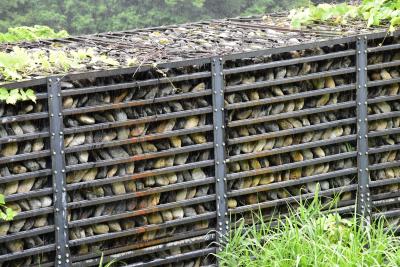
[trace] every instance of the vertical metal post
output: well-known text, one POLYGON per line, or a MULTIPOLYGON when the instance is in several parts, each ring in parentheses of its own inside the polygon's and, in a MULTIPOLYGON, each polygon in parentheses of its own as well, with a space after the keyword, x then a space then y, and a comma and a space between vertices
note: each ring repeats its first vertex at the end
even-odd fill
POLYGON ((357 114, 357 148, 358 184, 357 211, 365 223, 369 223, 371 211, 371 203, 369 185, 369 175, 368 164, 369 166, 368 157, 368 127, 367 114, 368 116, 367 101, 368 97, 367 80, 367 36, 363 37, 358 37, 356 45, 357 54, 356 58, 357 64, 357 114))
POLYGON ((48 98, 50 133, 51 135, 50 142, 52 154, 52 172, 54 213, 56 252, 55 266, 71 266, 70 259, 70 255, 68 243, 69 238, 68 233, 67 202, 66 183, 65 164, 63 122, 61 89, 60 78, 52 77, 48 79, 48 98))
POLYGON ((226 172, 225 149, 225 127, 224 104, 224 89, 223 66, 223 59, 216 57, 212 59, 212 88, 213 92, 212 97, 213 104, 214 144, 215 171, 216 185, 216 194, 217 198, 216 202, 217 212, 217 243, 222 244, 229 228, 229 224, 227 210, 226 172))

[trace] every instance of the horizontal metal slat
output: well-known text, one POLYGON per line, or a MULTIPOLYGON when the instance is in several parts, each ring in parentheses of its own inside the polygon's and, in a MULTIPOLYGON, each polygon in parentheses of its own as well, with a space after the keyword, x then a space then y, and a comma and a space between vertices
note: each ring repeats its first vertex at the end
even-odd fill
POLYGON ((385 201, 390 204, 391 203, 395 204, 396 202, 397 204, 398 199, 400 196, 400 191, 395 191, 397 192, 387 192, 376 194, 371 195, 371 200, 372 198, 373 202, 377 203, 377 201, 381 201, 382 204, 385 201))
MULTIPOLYGON (((215 234, 210 233, 212 229, 205 229, 203 230, 198 230, 189 232, 181 233, 177 233, 172 236, 149 241, 139 242, 125 246, 106 250, 102 251, 104 255, 112 259, 116 258, 121 259, 126 258, 125 255, 129 255, 127 256, 130 257, 131 253, 138 255, 138 254, 143 255, 148 253, 148 251, 153 251, 153 249, 158 249, 158 247, 172 247, 179 239, 179 243, 184 243, 188 242, 182 239, 190 239, 194 237, 201 237, 208 241, 215 241, 215 234)), ((89 254, 77 256, 72 257, 73 266, 98 266, 100 259, 98 253, 89 253, 89 254)))
POLYGON ((372 131, 368 133, 368 137, 372 138, 373 137, 378 137, 388 135, 395 134, 399 134, 400 132, 400 128, 391 128, 387 129, 379 131, 372 131))
POLYGON ((353 134, 354 135, 342 136, 331 139, 315 141, 307 143, 292 145, 285 147, 280 148, 276 148, 269 150, 238 155, 230 157, 225 161, 228 163, 251 159, 279 154, 291 152, 305 149, 323 146, 341 143, 352 141, 356 140, 357 135, 353 134))
POLYGON ((6 236, 0 236, 0 243, 2 243, 20 239, 29 237, 36 236, 43 234, 49 233, 54 231, 54 226, 44 226, 46 227, 42 227, 29 230, 5 235, 6 236))
POLYGON ((99 160, 95 162, 91 162, 67 166, 66 169, 67 172, 80 170, 93 168, 97 167, 101 167, 131 162, 136 162, 136 161, 152 159, 186 153, 209 149, 213 147, 213 143, 209 141, 208 143, 196 145, 192 145, 184 147, 171 149, 166 150, 158 152, 146 153, 138 155, 122 158, 118 158, 110 160, 99 160))
POLYGON ((82 94, 96 93, 108 91, 112 91, 132 88, 148 86, 174 82, 185 81, 191 80, 211 77, 211 72, 207 71, 205 72, 201 72, 189 74, 181 75, 173 77, 169 77, 153 79, 147 79, 149 80, 130 82, 126 83, 114 84, 102 86, 97 86, 81 88, 67 89, 62 90, 62 96, 70 96, 82 94))
POLYGON ((91 106, 76 108, 66 109, 63 111, 63 115, 70 115, 87 113, 92 112, 109 110, 114 109, 119 109, 133 107, 137 107, 152 104, 168 102, 169 101, 180 100, 211 95, 212 91, 208 89, 204 91, 198 92, 178 94, 162 97, 151 99, 142 100, 128 101, 130 102, 112 103, 99 105, 91 106))
POLYGON ((376 164, 370 165, 369 168, 370 171, 378 170, 386 168, 396 167, 400 166, 400 160, 398 160, 396 161, 388 162, 376 164))
POLYGON ((213 195, 209 195, 201 197, 174 202, 162 204, 156 206, 128 212, 118 214, 110 215, 103 215, 98 217, 94 217, 73 221, 69 223, 69 228, 85 226, 96 223, 106 222, 114 220, 136 217, 137 216, 143 216, 151 213, 158 212, 171 209, 178 207, 184 207, 192 205, 205 203, 207 202, 214 201, 216 197, 214 193, 213 195))
POLYGON ((348 84, 350 85, 345 85, 332 88, 326 88, 314 90, 298 93, 282 96, 276 97, 266 98, 250 101, 230 104, 226 105, 225 109, 230 110, 251 107, 270 104, 286 101, 317 96, 327 94, 347 91, 355 89, 355 84, 348 84))
POLYGON ((0 255, 0 262, 12 261, 13 260, 19 259, 30 256, 40 254, 47 252, 54 251, 55 249, 55 245, 53 244, 49 245, 47 245, 33 248, 31 249, 27 249, 21 252, 19 252, 8 254, 0 255))
POLYGON ((284 130, 274 132, 270 132, 262 134, 247 136, 230 139, 227 141, 229 145, 241 144, 242 143, 256 141, 263 139, 267 139, 280 137, 284 136, 291 135, 325 129, 340 126, 352 124, 356 122, 356 118, 350 118, 346 119, 322 123, 315 125, 307 126, 299 128, 284 130))
POLYGON ((180 118, 191 116, 207 114, 212 112, 212 107, 207 107, 205 108, 201 108, 193 110, 189 110, 177 112, 174 112, 167 114, 154 115, 141 118, 123 121, 112 122, 104 123, 100 123, 92 125, 82 126, 67 128, 64 130, 64 134, 70 134, 91 131, 108 129, 120 127, 129 126, 145 123, 156 122, 164 120, 180 118))
POLYGON ((3 124, 16 122, 29 121, 41 119, 48 118, 49 116, 48 112, 37 112, 39 113, 26 114, 3 117, 0 117, 0 124, 3 124))
POLYGON ((176 136, 187 135, 195 133, 206 132, 211 131, 214 127, 211 125, 205 125, 207 126, 202 126, 190 129, 183 129, 170 131, 158 134, 151 134, 138 137, 135 137, 124 140, 116 140, 108 142, 101 142, 88 144, 78 145, 80 146, 67 147, 65 150, 66 153, 70 153, 82 151, 112 147, 121 145, 132 144, 143 142, 152 141, 176 136))
POLYGON ((130 175, 131 180, 139 179, 148 177, 153 176, 171 173, 172 172, 177 172, 191 169, 195 168, 199 168, 208 167, 214 165, 214 160, 205 160, 207 161, 203 161, 181 165, 170 167, 141 172, 136 174, 130 175))
POLYGON ((48 137, 51 135, 47 132, 38 132, 36 133, 32 133, 20 135, 12 135, 0 138, 0 144, 16 142, 28 141, 29 140, 48 137))
POLYGON ((52 207, 48 207, 44 208, 41 208, 33 210, 26 211, 17 213, 16 216, 12 219, 16 220, 25 219, 38 216, 50 214, 54 212, 54 208, 52 207))
POLYGON ((42 151, 33 152, 22 154, 18 154, 13 156, 5 157, 0 157, 0 164, 6 164, 18 162, 28 160, 41 158, 45 157, 50 156, 50 150, 40 150, 42 151))
POLYGON ((385 51, 392 50, 400 49, 400 44, 393 44, 389 45, 385 45, 381 46, 373 47, 367 49, 368 53, 372 53, 381 52, 385 51))
POLYGON ((233 121, 227 123, 228 127, 235 127, 248 125, 279 120, 284 119, 297 117, 314 114, 324 112, 354 107, 357 105, 353 100, 348 102, 334 104, 321 107, 314 108, 310 108, 293 112, 289 112, 255 118, 246 119, 233 121))
POLYGON ((18 181, 27 179, 40 177, 47 176, 51 175, 51 170, 49 169, 46 169, 42 170, 30 172, 19 174, 12 175, 8 176, 5 176, 0 179, 0 184, 7 183, 14 181, 18 181))
POLYGON ((268 81, 254 82, 256 83, 238 85, 232 86, 227 86, 224 93, 230 93, 245 90, 254 89, 272 86, 298 82, 314 79, 322 78, 341 75, 353 73, 356 71, 355 67, 346 68, 335 70, 321 72, 298 76, 292 77, 287 77, 268 81))
POLYGON ((400 82, 400 78, 391 78, 393 79, 384 80, 370 81, 367 83, 367 87, 369 88, 374 87, 388 85, 395 83, 399 83, 400 82))
POLYGON ((329 172, 329 173, 314 175, 307 177, 303 177, 297 180, 292 180, 279 182, 275 182, 267 185, 263 185, 249 188, 234 190, 227 193, 228 197, 235 197, 248 194, 266 191, 294 186, 312 182, 316 182, 330 179, 348 175, 352 175, 357 173, 357 168, 351 168, 347 169, 329 172))
POLYGON ((202 249, 177 255, 171 256, 166 256, 168 257, 161 259, 163 258, 156 259, 150 262, 142 262, 134 264, 126 265, 128 267, 148 267, 159 266, 171 263, 181 262, 190 259, 205 256, 216 253, 216 248, 204 248, 206 249, 202 249))
POLYGON ((292 163, 269 167, 253 170, 240 172, 236 173, 228 174, 227 177, 228 180, 233 180, 241 178, 249 177, 269 173, 288 170, 312 165, 324 163, 332 161, 350 158, 354 157, 358 154, 355 152, 345 152, 347 153, 342 153, 324 157, 310 160, 304 160, 306 161, 292 163))
POLYGON ((355 55, 356 51, 351 49, 349 50, 320 55, 304 57, 277 61, 250 65, 248 66, 238 67, 226 69, 222 72, 226 75, 247 72, 261 70, 286 66, 304 63, 309 62, 313 62, 320 61, 328 59, 332 59, 349 56, 355 55))
POLYGON ((393 67, 400 66, 400 60, 393 60, 395 61, 386 62, 370 65, 367 66, 367 69, 370 70, 375 70, 387 68, 393 67))
MULTIPOLYGON (((256 204, 249 205, 238 207, 233 209, 229 209, 230 214, 235 214, 249 211, 257 209, 260 209, 274 207, 280 205, 284 205, 293 202, 298 202, 301 200, 305 201, 304 200, 315 197, 315 193, 306 193, 308 194, 304 194, 297 196, 292 196, 292 197, 275 200, 263 202, 256 204)), ((320 191, 318 196, 322 197, 323 196, 329 196, 336 193, 341 193, 346 192, 353 191, 357 189, 357 185, 350 185, 348 186, 335 188, 326 190, 320 191)))
POLYGON ((368 151, 369 154, 373 154, 387 152, 395 150, 399 150, 400 148, 400 144, 396 144, 394 145, 389 145, 379 146, 381 147, 370 148, 368 151))
POLYGON ((400 95, 392 95, 390 96, 381 96, 375 97, 371 99, 368 99, 367 103, 369 104, 373 104, 386 101, 391 101, 398 100, 400 99, 400 95))
MULTIPOLYGON (((140 197, 152 194, 159 192, 169 192, 169 191, 182 189, 180 184, 174 184, 172 185, 165 186, 152 190, 148 190, 136 192, 129 193, 120 195, 106 196, 88 200, 84 200, 73 202, 68 203, 68 208, 72 209, 107 203, 119 201, 126 200, 138 197, 140 197)), ((193 186, 209 184, 211 180, 205 179, 194 182, 185 184, 187 186, 193 186)))
POLYGON ((110 233, 87 237, 76 240, 70 240, 69 243, 70 246, 77 246, 83 244, 87 244, 102 241, 123 237, 129 236, 150 231, 163 229, 165 228, 172 227, 185 224, 188 224, 200 221, 214 219, 216 216, 216 212, 208 212, 203 214, 170 221, 155 225, 148 225, 119 232, 110 233))
POLYGON ((382 180, 380 180, 370 181, 370 187, 373 188, 394 184, 400 183, 400 177, 395 177, 397 178, 390 178, 382 180))
POLYGON ((390 112, 378 114, 368 115, 368 119, 369 121, 373 121, 382 119, 386 119, 395 117, 400 116, 400 111, 392 111, 394 112, 390 112))
POLYGON ((18 193, 6 196, 5 197, 5 201, 8 202, 16 201, 24 199, 32 198, 37 197, 44 196, 52 194, 53 190, 53 188, 41 188, 43 189, 39 189, 27 192, 22 193, 18 193))

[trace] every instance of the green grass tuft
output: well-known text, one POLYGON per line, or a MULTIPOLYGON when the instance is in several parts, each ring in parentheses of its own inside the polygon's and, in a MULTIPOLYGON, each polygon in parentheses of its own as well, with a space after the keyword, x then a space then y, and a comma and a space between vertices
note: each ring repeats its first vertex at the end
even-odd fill
POLYGON ((327 266, 331 267, 338 266, 354 267, 365 266, 400 266, 400 239, 392 232, 385 231, 386 222, 382 219, 377 220, 366 228, 360 228, 357 217, 346 219, 335 213, 321 212, 325 208, 316 196, 307 206, 302 202, 297 210, 291 210, 288 216, 277 220, 277 225, 272 226, 270 222, 264 222, 256 217, 253 221, 259 223, 246 226, 243 222, 234 230, 230 232, 227 243, 222 252, 217 254, 221 266, 274 266, 278 267, 309 266, 327 266))

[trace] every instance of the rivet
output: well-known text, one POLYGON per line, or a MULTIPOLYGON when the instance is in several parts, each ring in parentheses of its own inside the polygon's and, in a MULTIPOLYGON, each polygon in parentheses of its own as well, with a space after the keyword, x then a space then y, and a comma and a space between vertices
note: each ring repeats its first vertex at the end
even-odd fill
POLYGON ((58 227, 56 227, 56 230, 59 231, 61 229, 58 227))
POLYGON ((50 98, 53 98, 53 96, 54 95, 50 94, 50 98))
POLYGON ((222 226, 222 222, 219 222, 219 225, 222 226))
POLYGON ((64 151, 62 149, 61 154, 64 154, 64 151))
POLYGON ((64 173, 65 173, 65 169, 62 169, 61 172, 64 173))
POLYGON ((58 246, 57 245, 57 249, 60 249, 62 247, 58 246))
POLYGON ((215 144, 215 147, 218 147, 218 144, 215 144))
POLYGON ((211 60, 214 62, 216 62, 216 59, 211 60))
POLYGON ((368 172, 370 170, 367 168, 364 169, 368 172))
POLYGON ((362 154, 360 151, 359 153, 360 157, 362 154))
POLYGON ((225 143, 223 141, 222 146, 225 146, 225 143))
POLYGON ((63 132, 59 132, 60 135, 63 135, 63 132))
POLYGON ((52 136, 55 136, 55 133, 52 133, 52 136))
POLYGON ((358 102, 358 105, 361 105, 361 102, 358 102))
POLYGON ((69 259, 66 259, 66 263, 69 263, 69 259))
POLYGON ((58 263, 60 266, 62 262, 60 261, 58 261, 58 263))
POLYGON ((221 111, 224 111, 224 108, 221 108, 221 111))
POLYGON ((217 91, 215 89, 214 94, 217 94, 217 91))
POLYGON ((223 72, 220 72, 221 77, 223 74, 223 72))
POLYGON ((53 155, 56 155, 56 152, 53 152, 53 155))
POLYGON ((367 102, 365 100, 364 104, 367 105, 367 102))
POLYGON ((225 127, 226 126, 222 125, 221 128, 224 129, 225 127))
POLYGON ((368 70, 366 66, 364 69, 366 72, 368 70))
POLYGON ((361 71, 361 68, 358 68, 358 71, 361 71))
POLYGON ((62 113, 57 114, 60 116, 62 116, 62 113))
POLYGON ((358 54, 361 54, 361 51, 358 51, 358 54))
POLYGON ((218 177, 217 182, 220 182, 220 179, 218 177))
POLYGON ((47 81, 52 82, 52 79, 51 78, 47 81))
POLYGON ((220 58, 218 59, 221 61, 224 59, 220 58))
POLYGON ((54 209, 57 211, 55 212, 59 212, 59 208, 54 209))
POLYGON ((65 247, 68 248, 69 246, 70 245, 66 244, 65 247))
POLYGON ((54 114, 50 114, 51 117, 54 117, 54 114))
POLYGON ((216 76, 216 73, 213 73, 213 76, 216 76))
POLYGON ((55 171, 54 170, 54 174, 57 174, 59 172, 55 171))
POLYGON ((61 255, 58 255, 58 259, 61 259, 61 255))
POLYGON ((215 109, 213 110, 216 112, 219 110, 215 109))
POLYGON ((58 93, 57 96, 60 97, 62 95, 58 93))
POLYGON ((216 126, 215 129, 216 130, 219 128, 216 126))
POLYGON ((59 82, 60 80, 60 78, 57 78, 56 81, 59 82))
POLYGON ((220 162, 218 161, 216 163, 218 166, 220 162))

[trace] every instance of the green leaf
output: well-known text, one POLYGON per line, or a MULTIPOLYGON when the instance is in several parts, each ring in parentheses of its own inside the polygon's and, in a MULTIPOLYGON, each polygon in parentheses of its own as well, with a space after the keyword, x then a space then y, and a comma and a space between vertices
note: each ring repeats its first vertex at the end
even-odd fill
POLYGON ((0 194, 0 205, 4 205, 5 203, 5 196, 2 194, 0 194))
POLYGON ((18 102, 17 101, 21 99, 21 96, 19 92, 19 89, 13 89, 9 91, 9 96, 6 100, 7 105, 8 104, 14 105, 18 102))

